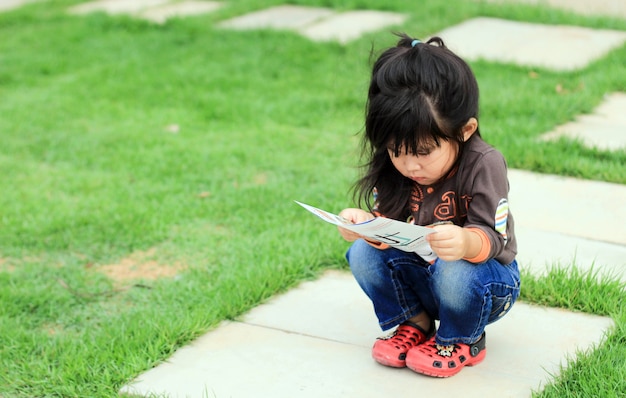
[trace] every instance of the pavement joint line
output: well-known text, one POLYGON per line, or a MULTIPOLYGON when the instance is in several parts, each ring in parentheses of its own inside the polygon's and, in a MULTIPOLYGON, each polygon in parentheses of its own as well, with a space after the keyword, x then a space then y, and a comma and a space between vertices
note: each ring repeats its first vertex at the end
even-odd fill
POLYGON ((242 321, 234 321, 231 323, 236 323, 264 329, 269 330, 275 331, 288 334, 293 335, 301 336, 307 338, 311 338, 317 340, 330 342, 339 344, 343 344, 356 347, 364 348, 364 346, 362 345, 336 339, 320 336, 313 334, 290 330, 285 329, 280 327, 242 321))

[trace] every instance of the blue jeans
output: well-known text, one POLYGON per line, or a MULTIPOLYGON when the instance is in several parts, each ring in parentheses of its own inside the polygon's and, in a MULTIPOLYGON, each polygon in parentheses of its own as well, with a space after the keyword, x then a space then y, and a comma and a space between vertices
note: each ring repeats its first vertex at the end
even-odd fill
POLYGON ((506 266, 493 259, 481 264, 475 264, 462 260, 448 262, 438 259, 432 265, 426 262, 417 255, 392 248, 380 250, 359 239, 352 244, 346 256, 353 274, 358 283, 373 303, 374 309, 382 329, 387 330, 425 311, 431 318, 440 320, 436 338, 438 344, 446 345, 459 343, 470 344, 478 340, 487 325, 499 319, 509 311, 519 295, 520 287, 519 273, 516 260, 506 266))

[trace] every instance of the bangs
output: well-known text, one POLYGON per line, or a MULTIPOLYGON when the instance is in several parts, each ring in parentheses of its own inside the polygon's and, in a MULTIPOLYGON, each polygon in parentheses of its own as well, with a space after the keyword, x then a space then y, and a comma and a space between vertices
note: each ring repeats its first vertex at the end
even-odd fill
POLYGON ((416 154, 432 151, 435 147, 439 147, 442 140, 449 141, 452 137, 440 128, 431 102, 426 96, 407 92, 404 97, 379 95, 370 102, 370 111, 374 107, 379 111, 370 112, 366 128, 368 139, 376 151, 381 150, 392 150, 396 157, 402 152, 416 154))
MULTIPOLYGON (((431 118, 425 118, 422 120, 399 120, 398 126, 389 132, 388 140, 386 142, 386 148, 392 151, 395 156, 399 156, 402 151, 405 154, 415 154, 428 153, 440 145, 440 139, 448 140, 447 138, 441 131, 435 121, 431 118)), ((413 119, 412 115, 407 112, 405 119, 413 119)))

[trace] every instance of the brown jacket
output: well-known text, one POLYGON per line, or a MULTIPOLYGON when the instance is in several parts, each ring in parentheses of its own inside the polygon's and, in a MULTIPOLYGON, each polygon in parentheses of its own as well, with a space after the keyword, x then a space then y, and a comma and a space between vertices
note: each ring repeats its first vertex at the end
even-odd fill
POLYGON ((483 248, 477 257, 465 259, 473 263, 481 263, 493 258, 504 264, 509 264, 514 260, 517 252, 517 246, 514 231, 514 222, 508 206, 508 197, 509 187, 506 162, 502 154, 475 134, 466 144, 460 164, 447 178, 431 186, 423 186, 416 183, 411 200, 411 212, 416 225, 426 225, 446 221, 477 231, 483 240, 483 248))

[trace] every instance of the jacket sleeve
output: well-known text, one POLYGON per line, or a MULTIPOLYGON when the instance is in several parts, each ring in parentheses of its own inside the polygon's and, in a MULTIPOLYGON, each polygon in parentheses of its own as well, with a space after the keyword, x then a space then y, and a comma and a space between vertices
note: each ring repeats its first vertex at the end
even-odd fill
POLYGON ((468 205, 466 221, 463 227, 477 232, 481 238, 483 244, 482 249, 478 255, 472 258, 466 258, 469 262, 480 263, 498 256, 504 249, 507 243, 507 238, 509 216, 508 199, 509 185, 507 177, 507 167, 503 156, 497 150, 492 150, 483 154, 474 164, 466 181, 470 182, 469 193, 471 199, 468 205))

